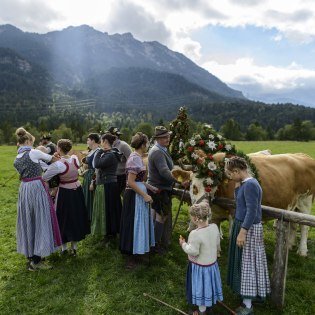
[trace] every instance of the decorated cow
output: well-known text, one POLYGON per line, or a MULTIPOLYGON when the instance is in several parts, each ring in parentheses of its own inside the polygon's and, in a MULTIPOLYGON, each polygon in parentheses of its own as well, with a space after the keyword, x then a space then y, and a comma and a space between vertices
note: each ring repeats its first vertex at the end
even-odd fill
MULTIPOLYGON (((253 154, 245 155, 235 150, 235 147, 225 142, 224 138, 219 135, 209 126, 205 126, 203 134, 194 136, 186 145, 188 159, 194 171, 176 170, 174 176, 184 178, 189 176, 191 180, 190 192, 191 202, 198 203, 205 199, 213 198, 214 196, 234 199, 234 193, 235 183, 224 176, 224 160, 234 155, 241 155, 246 158, 253 172, 260 182, 263 190, 263 197, 262 204, 268 206, 300 212, 306 214, 310 214, 315 195, 315 160, 304 154, 279 154, 275 155, 265 154, 253 154)), ((224 208, 217 205, 212 205, 212 220, 217 223, 224 219, 228 219, 235 209, 229 208, 224 208)), ((301 225, 301 240, 298 249, 298 253, 302 256, 307 256, 307 248, 308 226, 301 225)), ((295 241, 295 236, 296 226, 291 224, 290 242, 291 248, 295 241)))

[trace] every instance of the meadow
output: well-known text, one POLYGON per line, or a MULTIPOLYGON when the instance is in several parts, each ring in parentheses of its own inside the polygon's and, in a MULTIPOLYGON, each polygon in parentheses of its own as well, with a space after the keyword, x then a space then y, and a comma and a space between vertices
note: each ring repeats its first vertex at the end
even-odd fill
MULTIPOLYGON (((18 176, 13 167, 16 148, 12 146, 1 146, 0 173, 0 291, 0 314, 156 314, 177 314, 176 312, 142 295, 147 293, 187 312, 188 308, 185 297, 185 276, 187 260, 186 256, 179 246, 177 241, 180 234, 187 236, 186 229, 188 218, 187 205, 183 205, 173 236, 173 245, 166 256, 150 256, 150 266, 140 266, 134 271, 125 271, 124 260, 119 251, 117 242, 105 247, 101 245, 100 239, 90 236, 80 243, 77 258, 61 258, 57 252, 47 259, 54 267, 51 271, 33 272, 26 271, 26 258, 16 253, 15 232, 16 206, 19 183, 18 176)), ((307 258, 298 257, 295 252, 296 248, 290 252, 289 257, 285 304, 283 311, 275 308, 269 300, 264 304, 255 306, 255 314, 315 314, 315 292, 314 288, 315 278, 315 230, 311 227, 308 242, 309 253, 307 258)), ((235 142, 238 148, 247 153, 270 148, 273 153, 304 152, 315 158, 315 143, 281 142, 235 142)), ((227 223, 223 224, 224 237, 222 241, 222 255, 219 259, 224 293, 224 302, 232 308, 238 307, 239 298, 233 294, 225 284, 228 240, 227 235, 227 223)), ((268 265, 272 267, 275 239, 272 221, 265 225, 265 237, 268 265)), ((221 306, 214 306, 214 314, 228 314, 221 306)), ((178 210, 178 201, 173 199, 173 213, 178 210)), ((311 213, 315 214, 315 204, 311 213)), ((86 147, 80 144, 80 148, 86 147)))

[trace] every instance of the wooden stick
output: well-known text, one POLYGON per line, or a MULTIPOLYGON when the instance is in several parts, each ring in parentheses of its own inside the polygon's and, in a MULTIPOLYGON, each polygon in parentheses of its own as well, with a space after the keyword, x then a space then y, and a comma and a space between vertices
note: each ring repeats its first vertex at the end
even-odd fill
POLYGON ((7 183, 13 179, 17 174, 15 172, 11 177, 2 184, 0 184, 0 187, 6 187, 7 183))
POLYGON ((181 207, 183 203, 183 200, 187 189, 186 186, 182 193, 179 206, 178 209, 173 225, 172 230, 173 231, 177 222, 178 217, 181 209, 181 207))
POLYGON ((218 300, 217 299, 217 303, 220 305, 232 314, 235 315, 236 313, 225 304, 222 302, 218 300))
POLYGON ((190 314, 186 313, 183 311, 179 309, 178 309, 171 305, 166 303, 167 302, 164 302, 146 293, 143 293, 143 295, 152 299, 172 309, 180 313, 185 315, 189 315, 190 314))

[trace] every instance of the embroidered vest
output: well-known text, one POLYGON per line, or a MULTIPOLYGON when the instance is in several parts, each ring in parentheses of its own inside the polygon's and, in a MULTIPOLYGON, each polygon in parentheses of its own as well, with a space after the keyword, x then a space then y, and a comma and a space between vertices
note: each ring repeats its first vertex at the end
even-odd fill
POLYGON ((32 161, 29 155, 30 151, 26 151, 20 158, 16 158, 14 162, 14 166, 17 170, 20 175, 20 179, 40 177, 42 174, 42 170, 40 164, 32 161))
POLYGON ((70 189, 75 189, 80 186, 80 183, 78 179, 78 171, 79 167, 75 158, 71 156, 70 162, 65 159, 66 158, 61 158, 60 161, 61 162, 65 164, 66 168, 65 172, 59 174, 60 182, 59 187, 70 189))

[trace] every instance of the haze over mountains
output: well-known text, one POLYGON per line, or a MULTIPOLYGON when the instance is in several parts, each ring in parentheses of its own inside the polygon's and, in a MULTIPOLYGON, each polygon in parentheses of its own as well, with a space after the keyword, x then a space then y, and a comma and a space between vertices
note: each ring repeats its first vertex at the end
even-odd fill
MULTIPOLYGON (((231 88, 207 71, 197 65, 182 54, 173 51, 157 42, 139 42, 130 33, 109 35, 98 31, 89 26, 69 27, 61 31, 56 31, 45 34, 27 33, 11 25, 1 25, 0 31, 0 115, 6 120, 16 121, 16 110, 20 113, 19 118, 28 121, 33 118, 33 122, 42 115, 49 115, 50 105, 67 100, 82 100, 94 98, 97 112, 122 112, 134 115, 136 111, 151 113, 156 119, 173 119, 178 107, 184 105, 189 106, 192 117, 200 121, 211 121, 219 127, 226 119, 233 118, 241 122, 245 126, 253 122, 272 125, 272 128, 278 128, 297 119, 315 121, 315 109, 289 105, 272 106, 259 102, 253 102, 245 98, 242 93, 231 88)), ((59 105, 58 109, 62 109, 65 105, 59 105)))
MULTIPOLYGON (((127 77, 131 67, 133 75, 137 72, 139 77, 143 76, 144 69, 151 69, 151 75, 158 80, 151 80, 152 88, 158 92, 161 87, 168 94, 164 85, 154 87, 155 82, 159 83, 159 79, 163 79, 162 73, 167 73, 168 80, 179 85, 185 82, 186 87, 190 94, 198 95, 204 99, 215 100, 227 98, 244 98, 241 92, 232 89, 208 72, 197 65, 180 53, 174 52, 157 42, 141 42, 133 38, 130 33, 109 35, 98 31, 86 25, 75 27, 69 27, 61 31, 57 31, 44 34, 27 33, 20 30, 11 25, 2 25, 0 29, 0 47, 10 48, 30 62, 38 64, 49 73, 55 82, 61 84, 70 89, 85 89, 87 82, 92 92, 101 93, 114 91, 117 97, 117 89, 122 90, 115 84, 123 84, 124 77, 122 73, 125 69, 127 77), (114 83, 111 79, 116 74, 122 78, 114 83), (98 80, 96 91, 90 84, 98 80)), ((135 86, 136 81, 132 82, 136 94, 138 89, 143 93, 141 86, 135 86)))

